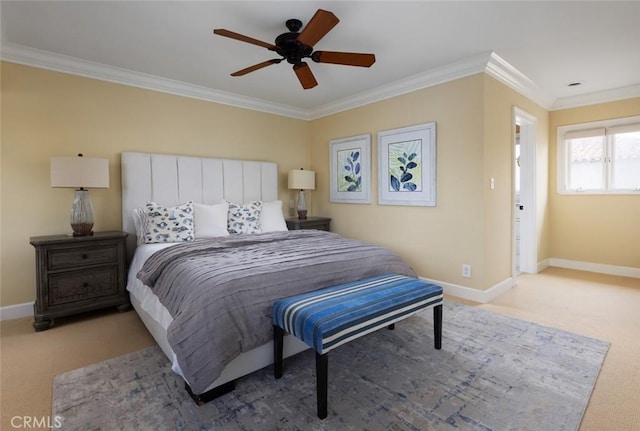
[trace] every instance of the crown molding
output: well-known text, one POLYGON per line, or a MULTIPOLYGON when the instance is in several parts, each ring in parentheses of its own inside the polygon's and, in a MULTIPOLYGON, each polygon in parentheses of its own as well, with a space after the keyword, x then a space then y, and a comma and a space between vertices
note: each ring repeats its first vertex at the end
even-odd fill
POLYGON ((94 62, 14 44, 4 44, 0 52, 0 58, 4 61, 105 81, 181 96, 253 110, 300 119, 308 120, 308 114, 296 107, 274 103, 255 98, 247 97, 192 84, 94 62))
POLYGON ((311 119, 316 119, 401 95, 479 73, 484 72, 491 53, 486 52, 440 67, 396 81, 390 84, 381 86, 365 92, 324 105, 310 112, 311 119))
POLYGON ((368 91, 311 109, 306 109, 235 94, 179 81, 111 66, 14 44, 2 44, 0 60, 130 86, 247 109, 303 120, 313 120, 422 89, 469 76, 478 73, 486 73, 548 110, 556 110, 626 99, 640 96, 640 84, 611 90, 564 98, 555 99, 541 90, 534 82, 494 52, 486 52, 378 87, 368 91))
POLYGON ((550 110, 558 110, 578 107, 627 99, 640 97, 640 84, 633 85, 609 90, 562 98, 558 98, 553 104, 550 110))
POLYGON ((509 63, 494 52, 492 52, 486 66, 486 73, 526 97, 548 110, 550 109, 555 99, 540 89, 535 82, 522 73, 509 63))

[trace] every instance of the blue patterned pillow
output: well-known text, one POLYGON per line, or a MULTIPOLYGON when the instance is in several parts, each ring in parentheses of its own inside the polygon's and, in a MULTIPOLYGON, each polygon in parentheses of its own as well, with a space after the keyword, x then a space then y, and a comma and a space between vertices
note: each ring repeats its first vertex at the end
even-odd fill
POLYGON ((153 202, 149 202, 145 204, 146 220, 146 225, 144 237, 145 243, 181 242, 194 240, 193 217, 193 202, 189 201, 185 203, 171 208, 153 202))
POLYGON ((260 224, 260 215, 262 206, 262 202, 256 200, 255 202, 247 203, 243 205, 239 205, 234 203, 229 203, 228 216, 228 230, 230 234, 244 234, 261 233, 260 224))

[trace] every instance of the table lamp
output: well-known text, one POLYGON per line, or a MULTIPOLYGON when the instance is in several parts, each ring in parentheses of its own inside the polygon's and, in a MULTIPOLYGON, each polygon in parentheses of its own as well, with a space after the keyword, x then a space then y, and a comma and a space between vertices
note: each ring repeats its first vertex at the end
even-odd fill
POLYGON ((70 215, 70 221, 74 236, 93 235, 94 215, 92 203, 90 199, 88 188, 109 188, 109 172, 108 159, 83 157, 82 153, 75 157, 51 157, 51 187, 62 188, 76 188, 70 215))
POLYGON ((315 173, 314 171, 299 169, 301 170, 290 170, 288 176, 288 189, 299 189, 297 209, 299 219, 307 219, 307 207, 304 190, 315 190, 315 173))

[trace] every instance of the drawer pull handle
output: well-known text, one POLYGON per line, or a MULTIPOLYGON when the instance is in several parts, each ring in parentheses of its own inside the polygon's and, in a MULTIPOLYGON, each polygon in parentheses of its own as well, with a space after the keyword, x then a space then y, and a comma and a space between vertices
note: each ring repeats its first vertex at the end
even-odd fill
POLYGON ((89 257, 88 254, 84 253, 83 255, 82 253, 82 259, 87 259, 89 257))
POLYGON ((83 288, 89 287, 89 283, 88 282, 84 282, 82 286, 85 287, 83 288))

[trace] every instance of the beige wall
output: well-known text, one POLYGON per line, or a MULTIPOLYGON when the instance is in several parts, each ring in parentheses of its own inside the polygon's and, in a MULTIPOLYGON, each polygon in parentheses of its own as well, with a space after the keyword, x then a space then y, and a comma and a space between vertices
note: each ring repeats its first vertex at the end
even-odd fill
POLYGON ((552 257, 577 261, 640 268, 640 195, 559 195, 556 190, 557 166, 557 127, 566 125, 640 115, 640 97, 622 101, 577 108, 554 111, 550 113, 549 139, 550 143, 550 160, 549 203, 551 210, 550 227, 550 253, 552 257))
POLYGON ((413 267, 420 276, 481 288, 483 260, 482 249, 482 194, 481 185, 483 149, 482 136, 483 120, 481 115, 483 99, 482 74, 421 90, 313 121, 312 126, 313 146, 311 150, 312 166, 317 171, 317 181, 320 185, 312 195, 319 213, 334 218, 333 229, 343 235, 377 243, 393 249, 413 267), (436 121, 437 149, 437 207, 423 207, 378 205, 378 156, 377 132, 436 121), (329 203, 329 140, 365 133, 372 133, 372 204, 329 203), (475 276, 470 280, 460 278, 461 263, 471 263, 475 276))
MULTIPOLYGON (((432 87, 320 119, 312 122, 312 166, 316 171, 319 185, 313 195, 316 213, 332 217, 334 230, 344 235, 382 244, 394 250, 410 263, 420 276, 482 290, 486 289, 511 276, 512 224, 512 110, 516 105, 538 117, 538 144, 542 147, 541 154, 546 154, 548 121, 546 111, 484 74, 477 75, 432 87), (377 205, 378 168, 377 132, 432 121, 437 122, 437 207, 418 207, 377 205), (368 205, 329 203, 329 140, 366 133, 372 133, 372 203, 368 205), (472 264, 472 279, 461 277, 461 264, 472 264), (489 177, 496 178, 496 190, 489 191, 489 177)), ((545 177, 542 181, 546 190, 546 158, 540 164, 540 173, 545 177)), ((544 254, 547 244, 543 234, 538 248, 544 254)))
POLYGON ((513 170, 514 150, 513 138, 514 106, 536 118, 536 150, 535 171, 537 251, 537 262, 548 258, 548 225, 549 211, 547 206, 548 176, 548 114, 546 110, 488 75, 484 75, 484 140, 485 144, 483 185, 485 230, 484 231, 484 247, 486 279, 486 287, 490 287, 512 276, 513 234, 512 228, 515 215, 513 170), (491 190, 489 186, 491 177, 495 179, 495 189, 491 190))
POLYGON ((49 161, 51 156, 72 155, 81 152, 88 156, 110 158, 110 188, 106 190, 92 190, 91 195, 95 210, 95 230, 121 229, 120 153, 124 151, 139 151, 274 161, 278 163, 280 175, 280 197, 287 207, 290 194, 286 187, 286 173, 291 169, 302 167, 309 168, 309 122, 181 97, 2 62, 1 198, 2 202, 1 227, 2 278, 0 306, 23 303, 35 300, 35 265, 34 250, 29 244, 29 236, 70 232, 68 216, 74 192, 69 189, 52 189, 49 185, 49 161))
MULTIPOLYGON (((4 274, 3 267, 3 258, 2 245, 3 241, 2 228, 2 217, 3 207, 2 203, 3 201, 1 193, 3 181, 2 180, 2 140, 1 131, 3 130, 2 125, 3 125, 2 108, 3 93, 4 92, 0 91, 0 306, 3 306, 1 295, 2 297, 2 278, 1 274, 4 274)), ((2 81, 3 69, 0 62, 0 84, 2 81)))
POLYGON ((484 291, 511 276, 513 197, 512 144, 514 106, 537 118, 536 165, 536 214, 538 261, 551 257, 635 267, 640 267, 640 212, 636 196, 558 196, 555 192, 555 128, 560 125, 640 114, 640 99, 550 113, 486 74, 478 74, 308 122, 2 62, 2 94, 0 248, 2 262, 0 307, 35 300, 34 252, 28 237, 69 231, 68 214, 74 191, 49 188, 49 157, 73 154, 110 158, 111 188, 91 191, 96 213, 96 230, 120 229, 121 221, 119 154, 123 151, 144 151, 277 161, 280 172, 280 196, 285 202, 294 197, 286 188, 286 171, 307 166, 317 171, 317 189, 311 193, 310 213, 333 217, 332 228, 343 235, 388 246, 409 262, 421 276, 484 291), (437 208, 377 205, 377 132, 432 121, 437 123, 437 208), (367 133, 372 135, 372 203, 367 205, 329 203, 329 140, 367 133), (461 264, 472 264, 472 279, 461 277, 461 264), (496 189, 490 191, 489 178, 495 178, 496 189))

